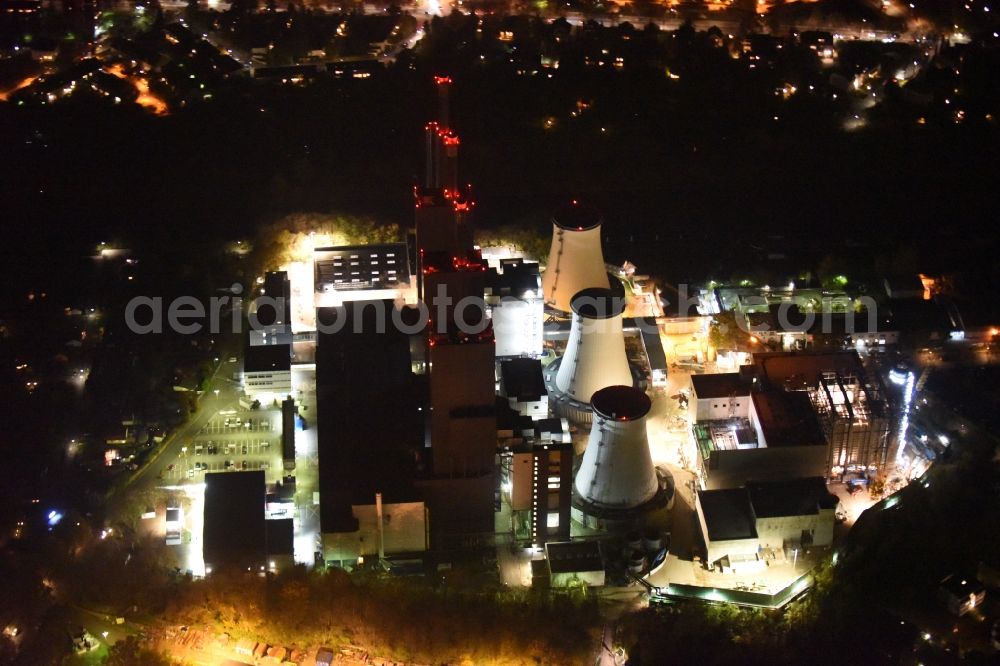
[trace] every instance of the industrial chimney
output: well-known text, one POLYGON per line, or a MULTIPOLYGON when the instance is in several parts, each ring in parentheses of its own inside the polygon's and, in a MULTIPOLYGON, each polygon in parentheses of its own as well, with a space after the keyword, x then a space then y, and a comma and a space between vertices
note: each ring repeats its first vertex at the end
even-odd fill
POLYGON ((625 306, 624 291, 605 288, 589 288, 578 292, 573 298, 571 304, 573 316, 568 342, 564 355, 559 359, 554 381, 554 397, 564 405, 557 407, 564 415, 578 422, 589 422, 590 399, 598 390, 611 385, 632 385, 633 380, 627 357, 622 327, 622 315, 625 306))
POLYGON ((601 231, 602 219, 595 209, 575 201, 560 209, 553 216, 553 233, 548 262, 543 277, 543 293, 546 307, 568 314, 571 310, 571 300, 577 292, 592 287, 609 288, 601 244, 601 231))
POLYGON ((645 418, 651 408, 651 401, 644 392, 631 386, 615 385, 600 389, 592 396, 593 422, 588 443, 574 482, 575 499, 574 506, 587 524, 595 525, 595 518, 606 526, 610 522, 632 522, 648 508, 655 508, 653 500, 659 492, 660 485, 652 462, 648 443, 645 418))

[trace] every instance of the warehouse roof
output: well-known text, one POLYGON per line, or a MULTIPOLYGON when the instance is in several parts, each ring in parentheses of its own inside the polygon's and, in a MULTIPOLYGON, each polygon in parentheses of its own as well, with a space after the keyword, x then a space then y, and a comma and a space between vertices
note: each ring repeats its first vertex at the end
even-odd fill
POLYGON ((739 373, 698 374, 690 375, 696 398, 701 399, 723 398, 732 395, 745 396, 750 394, 750 385, 739 373))
POLYGON ((291 366, 291 353, 289 344, 273 345, 252 345, 248 342, 244 349, 244 372, 289 371, 291 366))
POLYGON ((809 397, 805 391, 784 391, 777 388, 765 391, 755 391, 752 395, 753 404, 767 447, 772 448, 784 446, 813 446, 826 445, 826 440, 809 397))
POLYGON ((293 524, 293 519, 289 518, 281 519, 265 520, 266 551, 268 555, 293 555, 293 537, 294 533, 293 524))
POLYGON ((243 564, 249 560, 263 560, 266 552, 265 529, 265 488, 264 471, 210 473, 205 475, 205 497, 203 542, 205 561, 214 565, 233 563, 243 564))
POLYGON ((525 358, 513 358, 500 363, 501 383, 505 396, 516 398, 520 401, 531 401, 538 400, 547 393, 544 382, 541 363, 539 359, 525 358))
POLYGON ((792 479, 779 481, 747 483, 746 487, 755 516, 759 518, 808 515, 815 514, 821 509, 835 509, 838 502, 837 498, 828 492, 824 479, 820 477, 808 477, 810 478, 792 479))
POLYGON ((744 488, 734 489, 708 490, 699 492, 698 496, 703 518, 707 528, 709 539, 713 541, 720 541, 757 538, 755 520, 747 492, 744 488))

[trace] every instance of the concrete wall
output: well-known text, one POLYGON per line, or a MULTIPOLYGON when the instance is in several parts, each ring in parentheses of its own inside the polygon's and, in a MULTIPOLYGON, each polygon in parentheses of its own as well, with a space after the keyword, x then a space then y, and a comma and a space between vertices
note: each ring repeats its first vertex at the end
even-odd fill
POLYGON ((755 538, 712 541, 709 537, 707 526, 704 516, 704 512, 700 502, 700 496, 696 494, 696 513, 702 538, 707 550, 706 562, 711 565, 720 559, 728 555, 755 555, 759 548, 759 540, 755 538))
POLYGON ((496 354, 498 358, 505 357, 528 356, 537 357, 541 355, 543 346, 543 302, 541 298, 521 299, 504 295, 491 309, 494 335, 496 343, 496 354))
POLYGON ((726 419, 730 418, 730 401, 733 405, 732 417, 749 418, 751 397, 737 395, 731 401, 729 396, 718 398, 702 398, 692 401, 695 407, 694 416, 696 422, 726 419))
POLYGON ((457 540, 462 541, 465 535, 493 534, 495 530, 494 519, 494 501, 495 479, 492 472, 481 476, 452 478, 434 478, 417 480, 417 485, 425 498, 428 508, 433 547, 440 548, 454 546, 457 540))
POLYGON ((835 509, 821 509, 817 517, 816 526, 813 536, 813 546, 829 546, 833 544, 835 517, 835 509))
POLYGON ((789 516, 762 518, 757 518, 756 527, 761 546, 772 548, 782 548, 786 542, 797 542, 801 540, 804 530, 812 535, 812 545, 817 547, 831 545, 833 536, 834 510, 822 510, 815 514, 795 516, 789 516))
POLYGON ((272 396, 276 398, 282 398, 291 393, 291 371, 267 371, 265 372, 244 372, 243 377, 243 388, 248 397, 254 398, 258 396, 272 396))
POLYGON ((534 462, 534 455, 530 453, 513 453, 511 467, 512 487, 510 492, 511 510, 530 510, 532 506, 532 500, 534 492, 533 478, 534 462))
MULTIPOLYGON (((422 552, 427 550, 427 515, 423 501, 405 503, 383 503, 385 554, 389 555, 400 553, 422 552)), ((375 505, 352 505, 352 513, 359 523, 359 529, 355 532, 322 534, 324 560, 354 560, 360 555, 367 557, 378 556, 378 535, 375 505)))
MULTIPOLYGON (((383 503, 383 524, 384 546, 386 554, 420 552, 426 549, 427 516, 423 502, 407 502, 405 503, 383 503)), ((365 536, 363 555, 377 554, 377 521, 375 504, 352 506, 354 515, 359 520, 360 532, 365 536)))
POLYGON ((710 565, 727 556, 753 556, 758 552, 760 543, 757 539, 742 539, 719 541, 712 542, 706 539, 707 554, 707 558, 706 562, 710 565))

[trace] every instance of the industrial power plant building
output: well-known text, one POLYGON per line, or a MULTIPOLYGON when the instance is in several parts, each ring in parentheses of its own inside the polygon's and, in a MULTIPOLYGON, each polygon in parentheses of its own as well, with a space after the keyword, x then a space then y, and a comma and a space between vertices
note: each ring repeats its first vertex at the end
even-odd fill
POLYGON ((769 557, 783 557, 787 551, 798 552, 808 548, 832 545, 837 498, 829 493, 822 477, 767 482, 749 483, 745 487, 715 490, 703 490, 697 493, 696 501, 699 524, 707 552, 706 565, 723 571, 748 572, 758 571, 766 567, 769 557))
POLYGON ((252 400, 259 400, 263 403, 283 399, 291 393, 291 346, 287 344, 272 344, 250 345, 249 334, 244 349, 242 380, 243 392, 252 400))
POLYGON ((422 450, 422 420, 411 370, 408 336, 393 326, 378 326, 379 313, 393 310, 392 301, 359 302, 341 311, 322 309, 317 312, 319 322, 330 323, 339 315, 348 319, 337 331, 319 333, 316 370, 319 464, 320 516, 324 560, 338 562, 356 560, 374 549, 372 516, 377 494, 382 493, 384 513, 396 516, 397 526, 405 532, 382 546, 391 554, 395 548, 422 551, 426 549, 426 517, 421 498, 414 485, 416 473, 415 452, 422 450))
POLYGON ((315 307, 333 307, 345 302, 360 300, 403 300, 410 303, 409 293, 413 287, 406 243, 389 243, 385 244, 341 246, 314 249, 313 280, 315 295, 315 307))
POLYGON ((261 572, 277 572, 291 567, 293 563, 293 518, 266 519, 266 491, 264 471, 246 471, 242 472, 210 473, 205 475, 205 500, 203 538, 203 553, 206 574, 223 570, 261 572))
POLYGON ((745 370, 741 372, 691 376, 693 395, 689 403, 698 455, 699 468, 704 486, 710 489, 739 487, 752 480, 775 480, 805 476, 826 476, 827 444, 807 394, 778 391, 752 390, 753 384, 745 370))
POLYGON ((249 314, 249 342, 250 346, 269 345, 289 345, 293 342, 291 323, 291 287, 287 272, 283 271, 272 271, 265 274, 260 296, 251 303, 249 314))
POLYGON ((544 308, 538 264, 517 259, 502 259, 498 269, 491 269, 486 286, 485 300, 492 323, 496 344, 496 358, 503 358, 524 356, 538 358, 543 352, 543 328, 544 308))
POLYGON ((886 465, 892 425, 884 389, 877 377, 869 377, 855 351, 754 353, 753 365, 742 367, 738 373, 691 376, 692 392, 689 408, 703 485, 710 489, 739 487, 748 481, 818 476, 829 478, 841 474, 848 464, 879 469, 886 465))

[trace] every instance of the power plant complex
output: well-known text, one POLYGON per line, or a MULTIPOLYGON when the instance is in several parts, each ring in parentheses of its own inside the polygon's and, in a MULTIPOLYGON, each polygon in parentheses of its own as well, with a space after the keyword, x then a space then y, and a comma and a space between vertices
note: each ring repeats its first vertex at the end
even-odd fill
MULTIPOLYGON (((314 527, 300 514, 295 525, 296 560, 347 568, 374 565, 391 572, 411 572, 445 564, 459 551, 511 549, 525 563, 527 582, 557 586, 613 580, 648 585, 669 562, 672 582, 685 565, 724 575, 783 567, 789 553, 830 546, 835 502, 826 490, 826 479, 849 466, 886 464, 890 425, 880 386, 850 354, 756 354, 754 362, 730 373, 669 375, 663 342, 674 328, 690 339, 697 322, 665 320, 656 292, 637 279, 630 263, 620 267, 605 262, 601 213, 576 199, 554 211, 546 265, 515 253, 499 256, 475 245, 470 188, 458 180, 459 137, 448 120, 449 77, 436 77, 440 116, 425 126, 425 173, 414 191, 414 224, 405 241, 373 245, 315 246, 309 276, 316 331, 294 331, 286 324, 299 302, 249 340, 244 379, 246 395, 284 400, 283 443, 287 494, 313 489, 314 527), (678 521, 697 526, 695 543, 671 546, 677 491, 692 492, 678 521), (295 413, 314 415, 315 429, 296 428, 295 413)), ((265 287, 269 293, 295 294, 284 274, 268 274, 265 287)))
MULTIPOLYGON (((545 269, 521 257, 488 261, 473 240, 472 200, 468 186, 459 186, 457 163, 460 139, 448 125, 447 100, 451 79, 437 77, 441 112, 425 129, 426 163, 422 181, 414 190, 414 230, 407 244, 318 248, 315 257, 317 304, 341 303, 349 312, 346 325, 335 333, 319 332, 316 357, 321 546, 316 555, 329 565, 352 566, 365 557, 376 556, 389 568, 433 553, 492 546, 509 539, 522 547, 537 548, 578 538, 576 526, 596 534, 614 534, 641 528, 662 529, 646 522, 651 515, 662 521, 674 488, 668 471, 653 467, 647 432, 649 371, 627 352, 625 331, 626 289, 604 260, 601 239, 602 219, 597 209, 575 200, 554 212, 550 256, 545 269), (358 315, 358 308, 388 308, 392 320, 420 322, 409 332, 367 330, 375 315, 358 315), (406 516, 405 532, 388 543, 384 525, 364 525, 384 514, 406 516), (414 305, 390 290, 411 275, 420 301, 414 305), (377 347, 385 350, 369 370, 364 367, 377 347), (378 534, 379 546, 365 542, 365 534, 378 534), (380 512, 364 510, 379 496, 380 512)), ((321 324, 335 314, 332 307, 322 307, 316 320, 321 324)))

